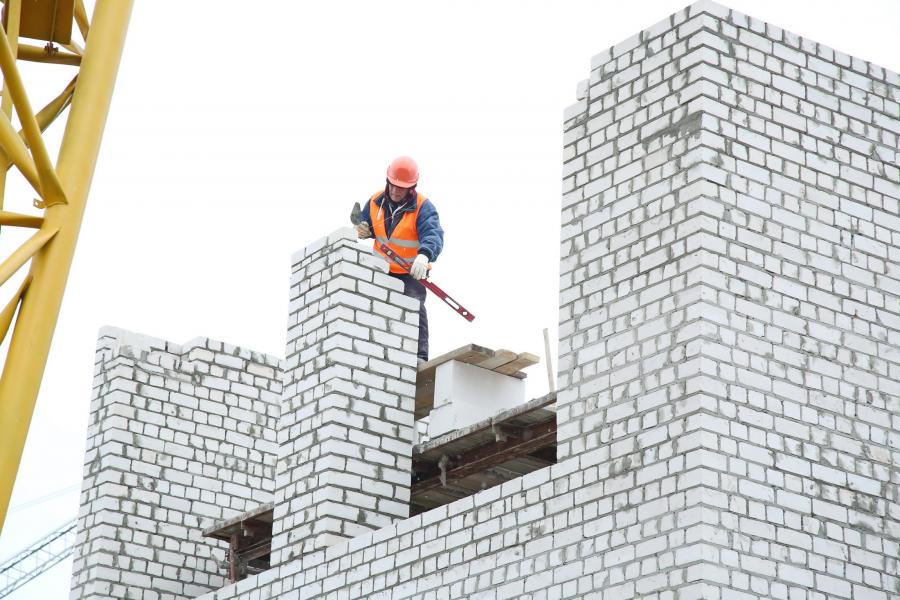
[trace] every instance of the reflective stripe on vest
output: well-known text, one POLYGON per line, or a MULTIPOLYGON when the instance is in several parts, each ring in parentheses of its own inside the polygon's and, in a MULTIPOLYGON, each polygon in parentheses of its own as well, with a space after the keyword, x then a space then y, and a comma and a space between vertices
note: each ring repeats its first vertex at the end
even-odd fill
MULTIPOLYGON (((391 273, 406 273, 407 271, 386 257, 379 249, 381 242, 385 244, 400 256, 410 261, 414 260, 418 253, 419 244, 416 223, 420 208, 426 199, 421 193, 417 193, 416 205, 415 210, 404 213, 399 222, 395 225, 392 235, 388 239, 385 220, 386 215, 384 210, 376 204, 376 200, 385 193, 379 192, 370 197, 370 215, 372 219, 375 242, 375 250, 389 261, 391 273)), ((390 202, 389 198, 385 197, 382 202, 390 202)))

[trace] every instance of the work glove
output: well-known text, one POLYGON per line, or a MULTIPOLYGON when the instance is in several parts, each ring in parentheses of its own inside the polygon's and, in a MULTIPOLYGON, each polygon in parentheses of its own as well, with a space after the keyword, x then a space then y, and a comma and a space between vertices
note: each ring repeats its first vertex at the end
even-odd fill
POLYGON ((358 237, 358 239, 367 239, 372 237, 371 231, 367 222, 363 221, 356 225, 356 229, 358 237))
POLYGON ((413 262, 410 269, 410 273, 414 279, 419 280, 424 279, 427 273, 428 257, 423 254, 419 254, 413 262))

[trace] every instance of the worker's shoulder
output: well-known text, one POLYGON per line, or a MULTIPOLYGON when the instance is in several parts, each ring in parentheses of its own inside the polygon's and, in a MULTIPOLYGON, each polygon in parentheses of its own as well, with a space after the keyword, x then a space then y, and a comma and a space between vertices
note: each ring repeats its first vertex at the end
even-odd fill
POLYGON ((421 197, 422 201, 420 207, 420 211, 424 210, 428 212, 437 212, 437 210, 433 200, 429 197, 423 194, 421 197))

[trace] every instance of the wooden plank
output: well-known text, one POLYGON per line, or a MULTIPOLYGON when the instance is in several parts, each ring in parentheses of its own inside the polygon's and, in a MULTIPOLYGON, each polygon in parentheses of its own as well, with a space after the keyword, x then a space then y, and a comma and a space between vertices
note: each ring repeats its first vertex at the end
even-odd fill
POLYGON ((493 370, 496 372, 508 375, 512 375, 516 373, 521 369, 538 363, 540 360, 538 356, 530 353, 524 352, 526 353, 520 353, 515 360, 493 370))
POLYGON ((477 366, 490 370, 496 370, 497 368, 507 364, 517 359, 518 357, 517 353, 505 349, 502 349, 495 351, 494 356, 487 359, 477 364, 477 366))
POLYGON ((414 418, 418 420, 428 415, 433 407, 434 387, 435 386, 434 379, 421 385, 417 385, 414 409, 414 418))
POLYGON ((493 351, 487 348, 472 343, 425 362, 419 367, 417 377, 417 382, 422 379, 426 380, 430 377, 433 378, 434 372, 438 366, 452 360, 459 360, 465 362, 474 358, 481 357, 489 357, 494 355, 493 351))

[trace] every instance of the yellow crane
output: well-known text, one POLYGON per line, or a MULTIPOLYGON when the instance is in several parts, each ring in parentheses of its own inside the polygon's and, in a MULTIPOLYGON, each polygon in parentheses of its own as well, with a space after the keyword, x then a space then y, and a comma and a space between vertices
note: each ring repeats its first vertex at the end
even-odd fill
POLYGON ((56 324, 106 120, 132 6, 132 0, 97 0, 90 20, 82 0, 3 0, 3 25, 0 29, 0 68, 4 80, 0 108, 0 161, 6 160, 7 169, 0 168, 0 227, 32 228, 36 231, 7 257, 0 256, 0 287, 28 264, 28 272, 10 298, 6 285, 0 289, 0 342, 11 332, 8 350, 0 379, 0 526, 2 530, 56 324), (75 66, 77 74, 62 81, 62 92, 40 110, 34 113, 17 61, 75 66), (32 204, 41 214, 6 211, 4 205, 8 169, 13 167, 20 172, 38 197, 32 204), (51 160, 42 132, 63 114, 69 108, 55 166, 51 160), (20 42, 22 38, 37 40, 38 44, 20 42), (20 128, 13 124, 13 108, 20 128))

